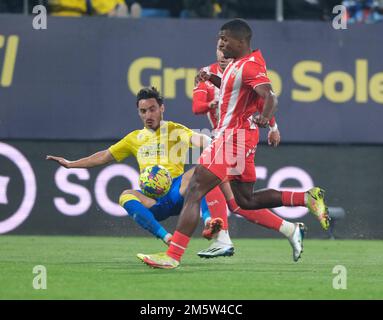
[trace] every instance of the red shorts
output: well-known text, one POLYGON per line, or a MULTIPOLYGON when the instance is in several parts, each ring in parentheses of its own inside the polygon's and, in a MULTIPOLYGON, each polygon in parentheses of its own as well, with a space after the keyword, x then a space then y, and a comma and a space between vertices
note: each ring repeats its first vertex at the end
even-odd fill
POLYGON ((256 150, 259 139, 259 133, 258 128, 254 129, 227 129, 224 134, 217 138, 204 150, 199 159, 199 164, 201 164, 215 175, 222 180, 238 180, 244 182, 256 182, 256 176, 254 160, 256 150))

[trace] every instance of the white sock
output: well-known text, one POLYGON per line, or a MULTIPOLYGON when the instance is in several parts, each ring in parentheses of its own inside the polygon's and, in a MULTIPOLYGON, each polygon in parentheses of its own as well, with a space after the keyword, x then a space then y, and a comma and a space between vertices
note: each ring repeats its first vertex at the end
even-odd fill
POLYGON ((308 199, 309 195, 308 192, 305 192, 304 197, 304 201, 306 207, 308 203, 308 199))
POLYGON ((211 218, 207 218, 204 222, 205 227, 211 220, 211 218))
POLYGON ((287 237, 291 237, 294 232, 295 228, 295 224, 287 221, 285 220, 284 219, 279 230, 279 232, 280 232, 287 237))
POLYGON ((217 236, 216 239, 216 240, 220 242, 228 245, 232 245, 232 242, 230 237, 229 234, 228 230, 223 230, 219 231, 217 236))
POLYGON ((167 233, 165 237, 163 239, 164 242, 167 243, 168 243, 170 239, 172 236, 172 234, 171 233, 167 233))

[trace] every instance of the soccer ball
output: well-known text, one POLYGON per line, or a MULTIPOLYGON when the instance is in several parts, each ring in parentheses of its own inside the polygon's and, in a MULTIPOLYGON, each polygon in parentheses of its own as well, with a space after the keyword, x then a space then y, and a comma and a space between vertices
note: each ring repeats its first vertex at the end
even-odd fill
POLYGON ((139 181, 141 189, 145 195, 151 198, 159 198, 167 194, 171 186, 172 182, 172 178, 168 170, 164 167, 160 165, 156 165, 152 166, 149 166, 143 169, 140 174, 139 181))

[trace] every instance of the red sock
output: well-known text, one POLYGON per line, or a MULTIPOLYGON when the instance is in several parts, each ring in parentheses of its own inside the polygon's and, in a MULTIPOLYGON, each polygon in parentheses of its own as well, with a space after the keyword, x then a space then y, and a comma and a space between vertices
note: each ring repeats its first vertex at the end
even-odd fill
POLYGON ((251 210, 245 210, 240 208, 236 202, 234 198, 233 198, 227 202, 230 210, 234 213, 242 216, 248 220, 252 222, 263 226, 267 228, 272 229, 279 231, 281 225, 283 221, 280 217, 276 215, 271 211, 267 209, 251 210))
POLYGON ((167 251, 167 255, 178 261, 180 261, 182 256, 184 253, 191 238, 177 231, 176 230, 172 237, 169 247, 167 251))
POLYGON ((305 206, 305 192, 296 192, 286 191, 282 191, 282 204, 285 206, 293 207, 294 206, 305 206))
POLYGON ((220 217, 223 221, 223 230, 228 230, 228 221, 227 210, 226 201, 225 197, 218 186, 214 188, 205 196, 206 200, 211 215, 211 219, 220 217))

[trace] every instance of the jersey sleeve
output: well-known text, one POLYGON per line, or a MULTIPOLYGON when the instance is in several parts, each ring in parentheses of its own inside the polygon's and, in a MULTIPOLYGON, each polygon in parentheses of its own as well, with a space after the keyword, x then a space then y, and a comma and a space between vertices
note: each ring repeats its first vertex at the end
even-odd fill
POLYGON ((115 144, 109 147, 109 151, 112 155, 116 161, 120 162, 131 155, 133 151, 133 148, 132 148, 134 141, 133 137, 133 133, 130 133, 122 139, 115 144))
POLYGON ((208 112, 209 108, 208 93, 208 89, 206 83, 201 81, 193 90, 192 106, 192 110, 194 114, 204 114, 208 112))
POLYGON ((264 84, 271 83, 270 79, 267 76, 267 71, 265 65, 263 64, 258 63, 254 61, 247 61, 244 66, 243 69, 242 78, 242 82, 246 85, 252 87, 253 89, 259 85, 264 84))

